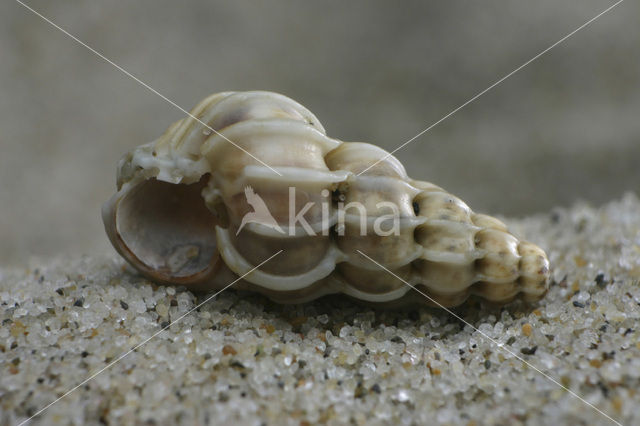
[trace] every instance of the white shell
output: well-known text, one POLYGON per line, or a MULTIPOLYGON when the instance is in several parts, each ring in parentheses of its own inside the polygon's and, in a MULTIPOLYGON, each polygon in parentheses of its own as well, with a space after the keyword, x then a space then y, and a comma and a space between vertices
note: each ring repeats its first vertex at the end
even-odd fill
POLYGON ((519 296, 528 301, 539 300, 548 290, 549 264, 544 252, 533 244, 516 239, 496 218, 474 213, 463 201, 432 184, 410 179, 399 161, 381 148, 366 143, 344 142, 327 137, 318 119, 300 104, 284 96, 268 92, 223 92, 206 98, 191 111, 192 115, 173 124, 159 139, 130 151, 118 164, 118 191, 103 207, 104 226, 115 248, 140 271, 155 280, 206 290, 220 289, 282 249, 281 253, 233 286, 257 291, 279 302, 302 302, 332 293, 341 293, 372 303, 427 301, 393 273, 446 307, 459 304, 472 294, 500 304, 519 296), (373 225, 373 220, 389 213, 377 204, 390 201, 397 207, 400 220, 398 235, 379 236, 370 231, 361 236, 360 216, 347 211, 340 222, 339 203, 359 203, 366 211, 368 231, 373 225), (249 223, 236 235, 244 215, 253 211, 243 191, 248 187, 262 198, 276 223, 249 223), (315 235, 301 225, 289 228, 289 188, 295 188, 296 213, 308 202, 315 203, 302 215, 315 235), (394 273, 385 271, 357 251, 361 251, 394 273))

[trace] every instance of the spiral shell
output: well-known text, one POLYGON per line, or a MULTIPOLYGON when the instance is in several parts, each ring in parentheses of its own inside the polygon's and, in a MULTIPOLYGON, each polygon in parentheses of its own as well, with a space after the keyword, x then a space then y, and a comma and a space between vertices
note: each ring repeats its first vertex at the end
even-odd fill
POLYGON ((368 143, 345 142, 327 137, 321 123, 309 110, 287 97, 269 92, 225 92, 211 95, 198 104, 189 116, 171 125, 161 137, 128 153, 118 164, 117 193, 103 206, 103 218, 108 236, 119 253, 144 274, 155 280, 205 290, 219 289, 243 275, 236 288, 256 291, 282 303, 304 302, 330 293, 343 293, 366 302, 392 304, 421 300, 446 306, 459 305, 473 294, 493 302, 505 303, 519 296, 528 302, 540 299, 548 290, 549 264, 544 252, 534 244, 516 239, 500 220, 473 212, 463 201, 431 183, 410 179, 401 163, 382 149, 368 143), (257 220, 244 223, 257 207, 250 198, 257 193, 275 223, 257 220), (416 297, 416 290, 432 298, 416 297), (393 234, 383 228, 395 225, 393 234), (260 263, 282 250, 267 263, 260 263))

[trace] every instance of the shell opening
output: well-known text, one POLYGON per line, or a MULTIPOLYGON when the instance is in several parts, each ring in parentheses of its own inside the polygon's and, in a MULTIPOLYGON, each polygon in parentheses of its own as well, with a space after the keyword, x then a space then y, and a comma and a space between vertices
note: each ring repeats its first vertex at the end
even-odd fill
POLYGON ((201 192, 209 177, 205 175, 199 182, 191 184, 172 184, 152 178, 142 182, 127 192, 119 202, 114 216, 117 235, 123 248, 128 252, 126 257, 140 269, 154 279, 168 282, 185 284, 199 280, 209 275, 219 264, 215 230, 216 218, 207 208, 201 196, 201 192))

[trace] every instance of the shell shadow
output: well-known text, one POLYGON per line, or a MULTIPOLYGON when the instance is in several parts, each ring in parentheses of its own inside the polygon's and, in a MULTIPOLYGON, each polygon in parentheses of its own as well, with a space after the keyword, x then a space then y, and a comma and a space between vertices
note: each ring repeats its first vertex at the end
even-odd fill
MULTIPOLYGON (((434 341, 461 331, 470 325, 476 328, 482 323, 494 325, 500 321, 504 314, 514 317, 526 316, 536 308, 536 304, 529 304, 516 300, 506 305, 495 305, 473 295, 463 304, 446 310, 417 303, 409 306, 388 308, 370 305, 339 294, 325 296, 315 300, 301 304, 279 304, 260 294, 228 289, 226 297, 232 302, 222 311, 232 313, 240 318, 251 319, 261 316, 272 323, 276 330, 289 331, 303 334, 312 329, 322 332, 328 331, 339 337, 341 328, 345 326, 374 329, 383 329, 392 327, 398 330, 420 330, 434 341)), ((196 294, 198 304, 204 301, 210 294, 196 294)), ((203 305, 201 309, 216 309, 215 306, 209 307, 203 305)))

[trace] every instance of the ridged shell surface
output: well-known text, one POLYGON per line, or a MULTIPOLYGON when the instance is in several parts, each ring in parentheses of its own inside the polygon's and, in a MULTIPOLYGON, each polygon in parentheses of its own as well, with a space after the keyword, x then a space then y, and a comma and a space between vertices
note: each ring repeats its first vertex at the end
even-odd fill
POLYGON ((134 266, 153 278, 208 289, 221 288, 252 270, 236 286, 262 293, 279 302, 303 302, 327 294, 340 292, 366 302, 394 304, 421 301, 449 306, 459 305, 471 294, 502 304, 519 296, 528 301, 540 300, 548 288, 549 264, 545 254, 538 246, 514 237, 500 220, 473 212, 462 200, 433 184, 411 179, 400 162, 381 148, 367 143, 341 141, 328 137, 318 119, 302 105, 278 93, 256 92, 224 92, 207 97, 191 111, 192 115, 173 124, 158 140, 132 150, 118 165, 118 192, 104 207, 105 226, 114 245, 134 266), (157 232, 171 234, 173 230, 150 226, 146 204, 176 203, 170 210, 180 210, 180 194, 172 193, 163 198, 162 189, 172 185, 193 187, 191 202, 207 207, 192 207, 161 225, 189 228, 178 236, 164 239, 154 236, 157 232), (256 221, 242 222, 255 208, 247 194, 258 194, 276 223, 256 221), (202 256, 211 257, 210 266, 200 271, 196 265, 202 256), (168 183, 150 191, 149 179, 168 183), (253 271, 256 266, 282 249, 278 255, 253 271), (136 253, 144 246, 144 257, 136 253))

